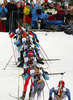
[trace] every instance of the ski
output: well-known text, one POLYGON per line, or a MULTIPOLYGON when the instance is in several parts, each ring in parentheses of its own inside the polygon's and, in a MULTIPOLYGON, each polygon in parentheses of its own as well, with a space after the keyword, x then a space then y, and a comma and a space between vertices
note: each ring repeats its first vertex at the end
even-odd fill
POLYGON ((7 66, 17 68, 17 66, 12 64, 10 64, 7 66))
MULTIPOLYGON (((11 95, 9 92, 9 95, 10 97, 15 98, 19 100, 24 100, 20 97, 18 97, 11 95)), ((29 99, 28 99, 26 100, 31 100, 29 99)))
POLYGON ((44 59, 41 61, 55 61, 60 60, 62 59, 44 59))
POLYGON ((9 93, 9 97, 10 95, 12 97, 20 100, 20 98, 12 95, 9 93))

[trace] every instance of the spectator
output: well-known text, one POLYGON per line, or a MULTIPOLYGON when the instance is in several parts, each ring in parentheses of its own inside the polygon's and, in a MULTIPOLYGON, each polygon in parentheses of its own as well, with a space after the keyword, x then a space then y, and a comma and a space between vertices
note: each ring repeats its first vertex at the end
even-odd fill
POLYGON ((35 6, 35 3, 33 1, 31 4, 31 9, 30 7, 31 12, 32 12, 35 6))
POLYGON ((30 4, 28 2, 24 8, 23 13, 24 13, 23 22, 23 26, 25 27, 30 26, 31 22, 31 17, 29 16, 30 14, 30 4))
POLYGON ((8 9, 9 15, 12 14, 13 11, 16 11, 16 7, 17 8, 15 4, 14 5, 14 0, 10 0, 10 3, 7 5, 8 9))
POLYGON ((30 10, 32 11, 35 5, 36 7, 37 3, 36 5, 33 0, 30 0, 30 10))
POLYGON ((9 31, 14 30, 17 28, 16 26, 18 25, 16 25, 16 20, 14 16, 14 13, 16 11, 16 8, 17 8, 16 5, 14 4, 14 0, 10 0, 10 3, 6 6, 8 10, 8 23, 10 23, 9 27, 10 27, 9 31), (14 19, 12 20, 12 19, 14 19), (12 22, 11 22, 12 21, 12 22), (11 24, 12 24, 12 25, 11 24))
POLYGON ((5 13, 9 12, 8 11, 5 7, 5 4, 3 3, 1 4, 0 13, 0 17, 4 17, 5 13))
POLYGON ((44 13, 46 11, 44 2, 42 5, 41 3, 41 6, 44 13))
POLYGON ((60 5, 57 5, 56 8, 57 11, 61 10, 60 9, 60 5))
POLYGON ((21 5, 18 1, 16 5, 17 6, 16 11, 14 16, 16 19, 17 27, 19 23, 20 26, 22 26, 23 14, 23 8, 22 10, 21 5))
POLYGON ((56 15, 56 20, 59 20, 64 21, 65 11, 64 12, 64 8, 65 7, 61 6, 56 15))
POLYGON ((66 17, 66 22, 67 22, 70 23, 68 22, 73 23, 73 6, 70 4, 69 4, 67 9, 65 13, 66 17))
POLYGON ((44 2, 45 7, 47 4, 49 6, 48 2, 44 2))
POLYGON ((42 7, 40 5, 39 7, 37 6, 33 9, 32 14, 32 15, 31 28, 35 29, 33 28, 38 28, 37 25, 38 27, 37 22, 38 24, 38 19, 43 20, 43 19, 47 19, 48 18, 48 14, 44 13, 43 14, 42 7))
POLYGON ((46 5, 45 6, 46 11, 48 8, 49 10, 49 5, 48 4, 46 5))
POLYGON ((54 3, 52 3, 49 5, 49 9, 48 9, 44 12, 50 15, 48 16, 52 15, 54 15, 58 12, 54 9, 54 3))
POLYGON ((30 0, 30 5, 33 1, 34 3, 34 0, 30 0))
MULTIPOLYGON (((6 32, 10 31, 9 30, 9 11, 7 14, 6 26, 6 32)), ((4 0, 5 7, 8 9, 8 6, 9 2, 8 4, 7 0, 4 0)))
POLYGON ((1 5, 0 3, 0 7, 1 9, 1 5))
POLYGON ((68 7, 68 4, 67 4, 64 6, 65 10, 66 11, 68 7))
POLYGON ((24 1, 21 1, 21 8, 24 9, 25 5, 24 1))
MULTIPOLYGON (((8 11, 6 7, 5 9, 5 4, 3 2, 1 5, 0 12, 0 16, 1 18, 5 16, 5 15, 8 11)), ((5 23, 4 25, 5 20, 0 20, 0 31, 2 32, 6 32, 6 28, 5 23)))
POLYGON ((7 4, 7 0, 4 0, 5 7, 6 7, 8 3, 7 4))

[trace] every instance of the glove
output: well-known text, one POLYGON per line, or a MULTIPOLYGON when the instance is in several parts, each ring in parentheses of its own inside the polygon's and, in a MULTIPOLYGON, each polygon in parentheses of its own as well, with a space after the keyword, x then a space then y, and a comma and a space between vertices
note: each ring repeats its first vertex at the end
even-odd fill
POLYGON ((56 14, 55 17, 59 17, 59 14, 56 14))
POLYGON ((38 44, 39 42, 39 40, 37 39, 38 44))
POLYGON ((38 43, 34 44, 39 48, 39 44, 38 43))
POLYGON ((17 40, 18 36, 17 35, 12 38, 17 40))
POLYGON ((11 31, 9 31, 9 36, 11 33, 11 31))
POLYGON ((14 34, 15 33, 10 34, 10 38, 11 38, 15 35, 14 34))
POLYGON ((27 73, 24 77, 24 80, 26 80, 29 76, 27 73))
POLYGON ((20 42, 19 41, 15 41, 14 44, 14 45, 18 45, 20 42))
POLYGON ((52 100, 52 97, 50 97, 49 100, 52 100))
POLYGON ((49 80, 49 77, 45 74, 44 73, 44 78, 47 80, 49 80))

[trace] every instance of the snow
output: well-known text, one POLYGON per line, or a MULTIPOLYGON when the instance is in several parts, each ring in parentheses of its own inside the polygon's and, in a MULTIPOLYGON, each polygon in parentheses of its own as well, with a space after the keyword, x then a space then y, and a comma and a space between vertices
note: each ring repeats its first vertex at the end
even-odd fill
MULTIPOLYGON (((48 100, 49 94, 49 92, 48 88, 50 89, 53 87, 56 87, 58 85, 58 81, 62 79, 61 78, 65 81, 65 86, 70 90, 71 94, 71 100, 73 100, 73 77, 72 79, 73 73, 73 36, 71 35, 66 35, 65 33, 61 32, 36 32, 37 35, 40 41, 40 44, 44 50, 50 60, 52 58, 56 59, 54 58, 59 58, 62 60, 56 61, 51 61, 51 63, 49 62, 48 61, 49 65, 49 67, 46 63, 43 67, 45 68, 47 67, 49 68, 44 70, 46 70, 50 73, 55 72, 62 72, 66 71, 65 75, 63 77, 60 75, 49 76, 51 80, 47 81, 48 87, 47 89, 47 86, 45 82, 44 95, 45 99, 44 100, 48 100)), ((20 76, 20 81, 18 81, 19 77, 18 78, 19 71, 20 69, 20 75, 23 71, 23 69, 16 68, 16 65, 12 66, 12 64, 14 61, 14 56, 11 60, 9 64, 6 69, 7 70, 3 70, 9 60, 13 54, 12 46, 11 42, 11 38, 10 40, 8 33, 0 33, 0 92, 1 90, 0 95, 0 100, 16 100, 16 99, 9 96, 9 92, 10 93, 15 96, 19 95, 18 94, 18 83, 20 83, 19 85, 20 91, 19 89, 20 93, 20 97, 22 95, 23 87, 23 81, 21 77, 20 76)), ((27 92, 26 99, 27 100, 28 96, 28 94, 27 92)), ((29 91, 29 86, 28 89, 29 91)), ((42 100, 44 99, 40 99, 42 100)))

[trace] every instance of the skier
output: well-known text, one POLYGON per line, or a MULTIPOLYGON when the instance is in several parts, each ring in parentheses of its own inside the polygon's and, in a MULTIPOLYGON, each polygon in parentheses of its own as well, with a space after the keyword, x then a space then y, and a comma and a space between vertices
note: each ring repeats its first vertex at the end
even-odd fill
POLYGON ((71 100, 70 92, 69 89, 65 88, 65 83, 62 79, 61 81, 59 81, 58 87, 54 87, 51 89, 50 90, 49 96, 49 100, 66 100, 66 97, 68 97, 68 100, 71 100), (54 97, 52 97, 52 95, 54 92, 54 97))
POLYGON ((45 74, 43 70, 40 69, 42 68, 38 67, 40 66, 35 65, 31 66, 30 70, 25 76, 24 74, 24 79, 27 80, 30 75, 33 83, 32 89, 29 95, 30 96, 30 100, 34 100, 35 96, 36 92, 37 94, 37 100, 40 100, 41 98, 41 93, 44 88, 45 84, 44 79, 49 80, 49 78, 46 73, 45 74))
MULTIPOLYGON (((26 54, 27 54, 25 58, 24 56, 24 73, 21 75, 26 75, 27 72, 27 75, 30 71, 32 66, 34 66, 37 62, 37 60, 35 56, 33 51, 32 50, 28 50, 26 54)), ((23 94, 21 98, 23 98, 24 99, 26 95, 27 89, 28 83, 29 85, 29 80, 31 79, 30 93, 29 95, 31 95, 31 93, 33 84, 30 74, 29 76, 25 81, 23 94)), ((39 67, 40 69, 40 66, 39 67)))

